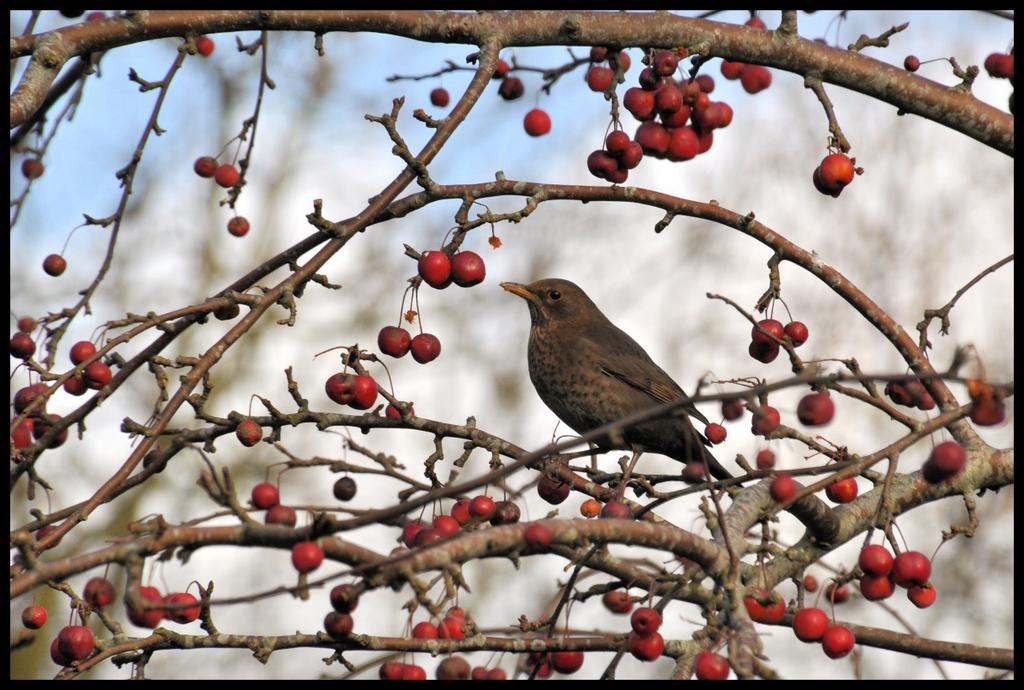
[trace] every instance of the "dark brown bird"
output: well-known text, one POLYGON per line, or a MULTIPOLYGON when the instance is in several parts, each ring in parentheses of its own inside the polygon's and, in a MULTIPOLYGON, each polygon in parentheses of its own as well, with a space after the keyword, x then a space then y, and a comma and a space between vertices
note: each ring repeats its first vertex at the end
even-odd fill
MULTIPOLYGON (((579 286, 563 279, 543 279, 528 285, 505 282, 500 287, 527 300, 532 322, 528 348, 528 360, 530 377, 541 399, 562 421, 581 434, 639 411, 686 396, 685 392, 668 374, 655 364, 639 344, 609 321, 579 286)), ((708 424, 703 414, 691 404, 684 408, 685 414, 645 422, 623 431, 623 443, 615 443, 607 436, 596 442, 599 447, 642 450, 663 454, 685 463, 706 460, 713 476, 723 479, 731 476, 706 449, 707 440, 692 426, 689 416, 708 424)))

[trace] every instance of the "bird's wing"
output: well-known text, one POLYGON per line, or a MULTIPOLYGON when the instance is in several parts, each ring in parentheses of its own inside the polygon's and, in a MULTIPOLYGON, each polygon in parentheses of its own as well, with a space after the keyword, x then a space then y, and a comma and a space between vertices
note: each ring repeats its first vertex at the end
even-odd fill
MULTIPOLYGON (((656 364, 636 341, 609 321, 605 320, 600 323, 590 323, 577 335, 591 347, 583 346, 597 357, 599 369, 604 374, 620 381, 646 394, 655 402, 668 402, 687 396, 682 388, 663 370, 656 364)), ((684 407, 687 414, 705 424, 709 421, 693 404, 684 407)))

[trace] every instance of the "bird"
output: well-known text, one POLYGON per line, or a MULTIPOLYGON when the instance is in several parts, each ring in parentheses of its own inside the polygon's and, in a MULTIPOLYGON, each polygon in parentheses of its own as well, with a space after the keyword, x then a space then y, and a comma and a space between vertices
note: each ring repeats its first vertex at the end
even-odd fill
MULTIPOLYGON (((685 392, 663 369, 658 366, 634 339, 613 324, 578 285, 567 280, 550 278, 524 285, 512 282, 501 282, 503 289, 524 299, 528 305, 531 321, 528 349, 528 367, 531 380, 540 398, 557 417, 578 433, 582 434, 642 410, 686 396, 685 392)), ((708 419, 691 403, 673 416, 645 422, 624 430, 615 438, 604 436, 594 442, 601 449, 624 449, 662 454, 687 464, 705 462, 715 478, 726 479, 732 476, 713 456, 707 448, 710 442, 694 428, 691 417, 707 425, 708 419)))

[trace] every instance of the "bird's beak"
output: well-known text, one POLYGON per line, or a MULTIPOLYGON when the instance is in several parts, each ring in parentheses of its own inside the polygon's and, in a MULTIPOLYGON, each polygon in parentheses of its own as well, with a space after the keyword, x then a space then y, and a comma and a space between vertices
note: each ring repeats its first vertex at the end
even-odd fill
POLYGON ((510 282, 503 282, 499 284, 503 289, 536 304, 540 304, 538 297, 525 286, 521 284, 510 282))

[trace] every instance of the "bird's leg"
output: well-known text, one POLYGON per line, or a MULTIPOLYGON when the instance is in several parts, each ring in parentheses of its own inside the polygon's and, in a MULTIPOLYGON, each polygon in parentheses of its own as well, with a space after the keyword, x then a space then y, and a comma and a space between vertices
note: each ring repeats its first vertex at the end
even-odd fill
POLYGON ((643 451, 639 447, 634 447, 632 451, 632 455, 628 465, 623 475, 622 481, 616 492, 616 500, 621 499, 633 471, 643 451))

